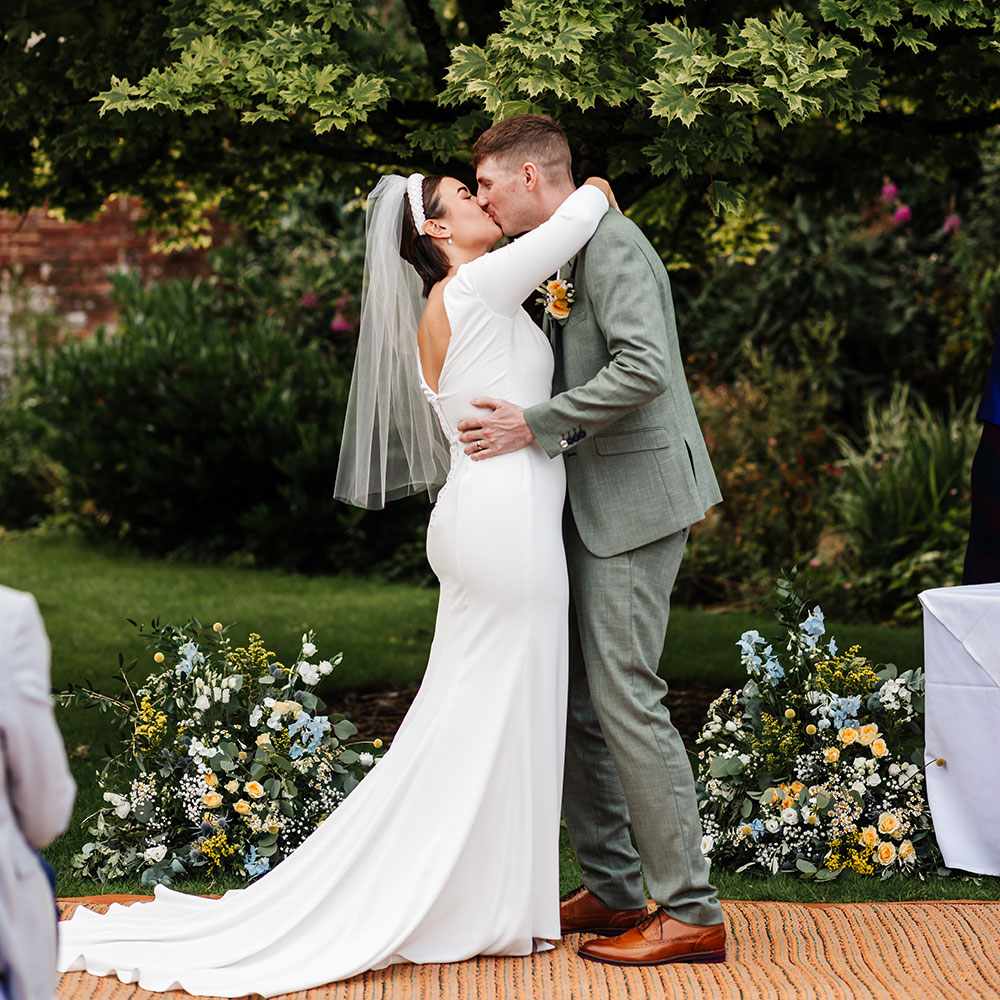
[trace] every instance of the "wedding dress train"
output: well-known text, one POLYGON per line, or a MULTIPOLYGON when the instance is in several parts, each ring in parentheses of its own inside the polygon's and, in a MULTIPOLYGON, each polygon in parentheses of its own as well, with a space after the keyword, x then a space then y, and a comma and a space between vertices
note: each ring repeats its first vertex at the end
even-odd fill
POLYGON ((524 955, 560 935, 558 904, 558 841, 566 706, 568 589, 560 529, 565 487, 562 459, 550 460, 538 445, 480 462, 470 461, 458 439, 457 422, 475 413, 468 400, 481 395, 504 398, 526 407, 549 398, 553 364, 549 344, 519 304, 589 239, 608 206, 598 189, 585 186, 572 195, 547 223, 504 248, 461 267, 445 289, 444 302, 452 333, 437 392, 422 387, 451 443, 452 467, 432 513, 427 539, 428 559, 441 584, 433 644, 423 683, 389 750, 357 788, 295 852, 253 884, 212 901, 157 886, 153 903, 112 907, 102 916, 81 906, 61 928, 60 969, 110 975, 156 992, 179 988, 196 995, 268 997, 309 988, 398 962, 451 962, 479 955, 524 955))

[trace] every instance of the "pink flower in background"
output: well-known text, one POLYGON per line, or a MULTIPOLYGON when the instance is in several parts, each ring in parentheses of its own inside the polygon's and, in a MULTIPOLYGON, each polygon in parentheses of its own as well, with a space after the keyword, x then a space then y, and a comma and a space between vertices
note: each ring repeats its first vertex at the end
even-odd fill
POLYGON ((947 234, 960 232, 962 225, 961 217, 955 213, 950 213, 946 218, 944 224, 944 232, 947 234))
POLYGON ((768 440, 768 445, 774 447, 777 443, 777 439, 771 436, 768 440))
POLYGON ((339 333, 349 332, 353 330, 352 324, 341 316, 339 315, 330 322, 330 329, 332 332, 339 333))
POLYGON ((898 197, 899 191, 898 187, 891 181, 887 181, 882 187, 881 194, 883 201, 890 202, 898 197))
POLYGON ((300 305, 304 307, 316 307, 318 300, 315 294, 311 293, 305 293, 300 300, 300 305))
POLYGON ((818 557, 814 557, 809 560, 809 565, 813 567, 819 566, 822 563, 818 557))
POLYGON ((903 204, 898 207, 893 214, 893 222, 898 225, 908 223, 912 218, 912 211, 908 205, 903 204))

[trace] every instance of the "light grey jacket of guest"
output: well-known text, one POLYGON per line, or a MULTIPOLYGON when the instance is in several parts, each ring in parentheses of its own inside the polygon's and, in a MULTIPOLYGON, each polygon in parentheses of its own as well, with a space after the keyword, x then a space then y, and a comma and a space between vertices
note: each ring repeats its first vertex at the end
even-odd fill
POLYGON ((50 647, 34 596, 0 586, 0 968, 5 968, 11 1000, 52 1000, 56 985, 56 933, 54 903, 50 885, 33 849, 47 845, 67 827, 75 794, 62 740, 56 724, 50 696, 50 647))
POLYGON ((576 297, 566 321, 545 320, 555 354, 553 399, 525 410, 525 420, 548 455, 565 454, 569 504, 582 541, 591 553, 604 558, 640 547, 701 520, 709 508, 722 499, 685 378, 668 277, 661 260, 637 226, 617 211, 608 211, 589 243, 562 273, 573 282, 576 297))

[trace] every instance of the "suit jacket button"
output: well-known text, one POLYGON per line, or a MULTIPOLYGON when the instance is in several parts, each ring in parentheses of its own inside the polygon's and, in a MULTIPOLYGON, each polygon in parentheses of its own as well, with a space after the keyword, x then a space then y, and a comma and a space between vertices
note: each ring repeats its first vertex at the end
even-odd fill
POLYGON ((565 438, 560 440, 559 444, 561 449, 565 449, 569 447, 569 443, 565 438))

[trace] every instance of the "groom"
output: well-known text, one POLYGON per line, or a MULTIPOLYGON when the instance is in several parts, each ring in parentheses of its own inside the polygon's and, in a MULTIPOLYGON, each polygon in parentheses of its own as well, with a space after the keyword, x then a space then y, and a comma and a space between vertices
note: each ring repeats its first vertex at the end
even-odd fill
MULTIPOLYGON (((656 674, 667 627, 670 595, 691 525, 721 498, 684 376, 667 276, 659 257, 637 227, 620 213, 608 211, 590 242, 559 276, 572 282, 576 294, 568 318, 544 320, 556 356, 552 400, 525 410, 506 400, 472 400, 489 413, 458 424, 467 453, 479 461, 538 442, 550 457, 565 456, 568 497, 563 529, 570 580, 570 687, 563 811, 585 884, 560 902, 563 932, 593 931, 617 936, 586 941, 579 950, 584 958, 621 965, 724 960, 725 936, 721 910, 700 846, 702 837, 692 773, 684 746, 662 702, 667 687, 656 674), (658 908, 647 918, 643 874, 658 908)), ((473 146, 479 203, 511 237, 542 224, 574 189, 569 148, 563 130, 547 116, 519 115, 491 127, 473 146)))

